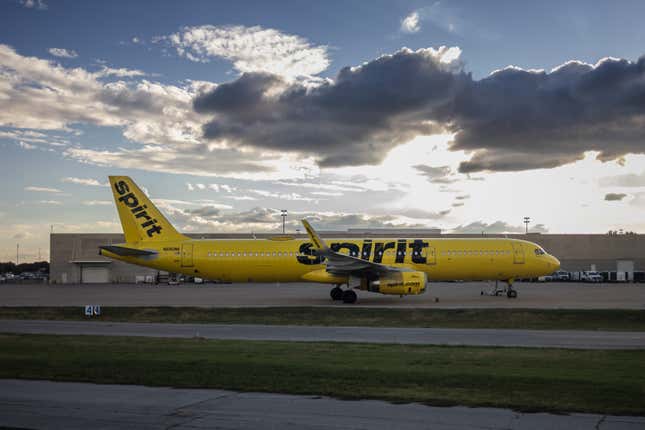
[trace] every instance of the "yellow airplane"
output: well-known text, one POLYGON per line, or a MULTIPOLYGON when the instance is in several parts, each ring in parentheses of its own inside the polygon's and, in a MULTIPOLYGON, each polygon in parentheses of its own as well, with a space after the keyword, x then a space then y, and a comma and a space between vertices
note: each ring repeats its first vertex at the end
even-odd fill
POLYGON ((560 267, 559 261, 533 242, 503 238, 466 238, 336 239, 327 244, 306 220, 302 220, 310 240, 277 237, 273 239, 191 239, 179 233, 132 180, 124 176, 110 176, 109 180, 124 233, 126 244, 100 246, 101 255, 129 263, 216 281, 237 282, 314 282, 335 285, 330 294, 332 299, 352 304, 358 299, 354 289, 394 295, 414 295, 424 293, 429 281, 464 280, 502 280, 508 283, 507 295, 510 299, 518 296, 512 286, 514 279, 536 277, 552 273, 560 267))

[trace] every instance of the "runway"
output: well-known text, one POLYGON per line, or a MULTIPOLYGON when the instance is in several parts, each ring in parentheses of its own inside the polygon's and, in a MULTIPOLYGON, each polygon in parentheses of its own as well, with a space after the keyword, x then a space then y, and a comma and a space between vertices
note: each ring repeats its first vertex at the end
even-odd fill
POLYGON ((245 325, 145 323, 136 323, 81 321, 0 320, 0 333, 18 333, 74 335, 127 336, 193 338, 247 340, 314 342, 343 342, 439 345, 499 346, 510 347, 544 347, 586 349, 645 349, 645 332, 623 332, 556 330, 465 329, 425 328, 346 327, 245 325))
MULTIPOLYGON (((66 285, 0 284, 0 306, 82 306, 88 304, 107 306, 174 306, 229 307, 296 306, 347 306, 329 299, 330 286, 305 283, 290 284, 189 284, 173 286, 163 285, 103 284, 66 285)), ((492 287, 492 283, 476 282, 456 283, 431 283, 427 293, 417 296, 390 296, 358 291, 359 301, 352 306, 387 307, 454 308, 613 309, 645 309, 645 284, 517 283, 518 298, 512 300, 502 296, 486 296, 479 293, 492 287)))
POLYGON ((552 428, 573 429, 636 429, 645 427, 645 418, 578 414, 521 413, 505 409, 454 407, 435 407, 418 404, 393 404, 376 400, 347 401, 315 396, 304 396, 262 393, 242 393, 220 390, 172 388, 17 380, 0 380, 0 427, 28 429, 53 429, 64 428, 69 430, 90 428, 113 429, 133 428, 144 429, 172 428, 181 429, 215 428, 222 429, 280 429, 291 428, 316 430, 345 428, 378 430, 395 428, 400 429, 432 428, 437 430, 520 429, 552 428))

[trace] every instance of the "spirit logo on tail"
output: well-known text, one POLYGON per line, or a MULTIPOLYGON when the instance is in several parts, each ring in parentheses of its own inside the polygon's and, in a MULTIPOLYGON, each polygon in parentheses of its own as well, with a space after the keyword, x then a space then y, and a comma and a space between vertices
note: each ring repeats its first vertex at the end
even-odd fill
POLYGON ((131 192, 127 184, 123 181, 120 181, 115 184, 115 189, 120 196, 117 200, 128 207, 135 216, 136 219, 141 219, 141 227, 145 229, 148 237, 152 237, 154 233, 160 234, 163 228, 155 223, 159 222, 147 214, 147 207, 145 204, 141 206, 139 205, 139 201, 135 194, 131 192))

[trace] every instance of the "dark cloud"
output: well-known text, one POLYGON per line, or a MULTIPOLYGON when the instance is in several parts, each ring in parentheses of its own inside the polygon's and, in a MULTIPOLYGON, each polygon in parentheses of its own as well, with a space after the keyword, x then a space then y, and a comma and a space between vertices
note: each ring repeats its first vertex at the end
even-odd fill
MULTIPOLYGON (((476 221, 466 225, 461 225, 453 229, 452 233, 472 234, 491 233, 489 234, 500 233, 525 233, 525 226, 514 226, 502 221, 498 221, 488 224, 481 221, 476 221)), ((545 233, 549 230, 542 224, 537 224, 530 227, 528 231, 533 232, 545 233)))
POLYGON ((459 93, 446 115, 452 121, 450 128, 457 134, 452 149, 476 151, 471 160, 460 165, 460 172, 464 173, 485 170, 501 170, 508 171, 555 167, 584 157, 584 151, 592 150, 599 151, 598 158, 602 160, 616 159, 627 153, 644 153, 645 129, 642 125, 645 120, 645 57, 634 63, 625 60, 607 59, 594 66, 576 62, 569 62, 549 73, 509 68, 499 71, 484 79, 472 83, 466 90, 459 93))
POLYGON ((622 201, 627 195, 628 194, 622 193, 606 193, 604 199, 606 201, 622 201))
POLYGON ((459 61, 446 61, 445 49, 441 50, 424 49, 415 51, 404 49, 356 67, 342 69, 334 81, 293 82, 265 73, 247 73, 231 83, 221 85, 196 97, 193 108, 200 113, 211 113, 214 117, 203 129, 206 138, 316 156, 321 166, 340 166, 379 163, 391 148, 416 136, 448 130, 456 134, 450 149, 472 151, 472 159, 460 165, 460 173, 484 171, 511 171, 556 167, 582 158, 587 150, 598 151, 600 160, 620 159, 626 153, 645 153, 645 56, 635 62, 619 59, 605 59, 594 66, 578 62, 568 62, 550 72, 525 70, 509 67, 477 81, 461 69, 459 61))
POLYGON ((465 79, 465 75, 453 72, 450 65, 441 63, 441 54, 431 49, 414 51, 404 49, 392 55, 384 56, 358 67, 341 69, 335 81, 326 81, 314 88, 302 83, 289 83, 276 76, 271 76, 264 73, 248 73, 231 83, 222 85, 197 97, 194 101, 194 109, 201 113, 215 113, 215 118, 204 127, 204 136, 210 139, 224 140, 266 148, 291 151, 317 155, 320 166, 336 166, 370 164, 381 161, 389 149, 420 134, 429 134, 441 130, 424 113, 455 98, 458 81, 465 79))

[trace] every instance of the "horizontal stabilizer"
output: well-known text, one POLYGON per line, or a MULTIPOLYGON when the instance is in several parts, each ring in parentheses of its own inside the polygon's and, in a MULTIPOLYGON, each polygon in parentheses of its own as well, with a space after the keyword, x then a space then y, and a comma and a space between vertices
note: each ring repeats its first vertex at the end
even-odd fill
POLYGON ((158 252, 152 251, 144 250, 119 246, 101 246, 98 248, 120 256, 143 256, 154 255, 158 252))

